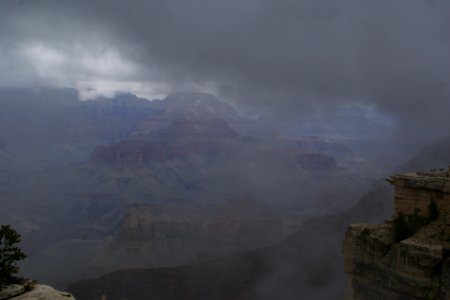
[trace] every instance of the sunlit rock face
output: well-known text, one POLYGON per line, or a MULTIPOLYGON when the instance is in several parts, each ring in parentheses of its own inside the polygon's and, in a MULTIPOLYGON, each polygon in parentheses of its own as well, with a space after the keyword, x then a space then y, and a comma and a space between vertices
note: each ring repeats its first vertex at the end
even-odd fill
POLYGON ((351 300, 356 299, 392 300, 397 299, 449 299, 450 230, 449 189, 450 178, 448 171, 438 171, 397 174, 392 176, 387 180, 395 186, 395 216, 382 225, 353 224, 348 228, 344 241, 345 270, 348 275, 345 299, 351 300), (409 229, 413 226, 414 230, 409 229))

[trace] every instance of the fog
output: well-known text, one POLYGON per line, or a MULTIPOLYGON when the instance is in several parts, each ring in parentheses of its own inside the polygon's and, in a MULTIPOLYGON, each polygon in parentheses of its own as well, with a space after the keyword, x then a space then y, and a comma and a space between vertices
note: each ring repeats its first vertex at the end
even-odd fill
POLYGON ((22 0, 1 2, 1 85, 38 86, 59 85, 78 88, 85 99, 103 95, 111 96, 117 90, 131 91, 151 98, 166 95, 174 91, 206 91, 215 93, 219 98, 253 110, 275 109, 282 119, 286 113, 297 119, 309 112, 325 109, 335 109, 343 104, 358 103, 374 107, 397 120, 397 140, 416 146, 446 135, 445 116, 449 109, 449 69, 450 31, 449 2, 444 0, 424 1, 379 1, 375 2, 346 0, 336 1, 240 1, 133 1, 126 4, 121 1, 33 1, 22 0))
MULTIPOLYGON (((392 211, 389 188, 378 181, 426 145, 449 137, 448 116, 450 109, 450 3, 446 0, 390 0, 368 1, 346 0, 188 0, 5 0, 0 2, 0 209, 0 223, 11 223, 19 229, 30 257, 23 265, 24 274, 63 288, 72 283, 71 289, 90 300, 96 292, 97 283, 79 280, 105 275, 119 281, 129 277, 125 268, 143 268, 142 280, 150 282, 151 293, 160 292, 169 300, 172 290, 158 284, 160 277, 184 282, 178 291, 196 299, 205 291, 195 284, 196 280, 217 291, 235 280, 229 294, 214 296, 271 299, 284 293, 286 299, 302 296, 326 300, 342 291, 344 278, 339 251, 342 235, 349 222, 381 221, 392 211), (69 270, 64 275, 57 272, 62 268, 69 270)), ((418 153, 416 166, 433 168, 449 160, 446 153, 448 139, 418 153)))

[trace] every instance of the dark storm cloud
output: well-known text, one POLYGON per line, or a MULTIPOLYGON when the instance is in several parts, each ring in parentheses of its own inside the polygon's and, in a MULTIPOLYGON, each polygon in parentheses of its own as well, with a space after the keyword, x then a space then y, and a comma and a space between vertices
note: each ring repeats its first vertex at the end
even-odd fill
MULTIPOLYGON (((164 86, 164 91, 213 88, 219 95, 249 105, 276 107, 281 112, 288 111, 294 114, 350 102, 360 102, 375 106, 397 118, 400 127, 415 136, 435 137, 447 134, 446 121, 450 108, 449 94, 450 62, 450 3, 445 0, 390 0, 368 1, 344 0, 246 0, 216 1, 212 0, 94 1, 24 1, 3 1, 0 5, 2 57, 0 64, 19 69, 18 76, 25 76, 27 68, 20 64, 21 57, 17 47, 33 41, 61 51, 55 53, 70 53, 69 57, 102 57, 107 48, 113 50, 112 59, 101 64, 105 70, 96 72, 97 64, 91 69, 86 65, 63 63, 57 66, 63 74, 73 73, 66 81, 75 81, 82 78, 94 81, 108 75, 113 82, 138 82, 164 86), (128 66, 130 70, 121 73, 128 66)), ((34 80, 41 80, 43 71, 37 72, 35 68, 29 70, 34 80)))

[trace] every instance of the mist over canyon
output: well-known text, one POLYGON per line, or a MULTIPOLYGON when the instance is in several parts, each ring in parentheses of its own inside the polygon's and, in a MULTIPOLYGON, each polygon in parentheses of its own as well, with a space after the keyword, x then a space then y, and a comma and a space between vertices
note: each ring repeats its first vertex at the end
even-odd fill
MULTIPOLYGON (((347 109, 346 114, 355 113, 356 118, 328 115, 313 129, 325 131, 318 135, 303 135, 311 127, 300 122, 290 126, 260 118, 245 117, 230 105, 219 101, 209 93, 175 93, 161 100, 151 101, 129 94, 86 101, 80 100, 75 89, 2 89, 0 100, 2 128, 9 128, 1 132, 2 200, 0 215, 3 223, 13 224, 23 236, 22 246, 30 256, 21 265, 22 274, 61 289, 68 288, 79 299, 97 297, 143 299, 151 295, 167 299, 240 297, 244 299, 269 299, 282 292, 287 300, 302 294, 325 299, 343 291, 343 275, 339 247, 345 227, 353 220, 380 220, 390 212, 389 189, 376 181, 390 170, 377 163, 379 152, 370 149, 389 137, 389 126, 361 114, 361 109, 347 109), (193 278, 210 288, 195 287, 185 278, 193 278), (119 282, 126 282, 127 288, 112 292, 110 284, 120 287, 119 282), (174 284, 179 286, 178 295, 165 290, 174 284), (99 277, 94 289, 84 280, 99 277), (358 123, 358 131, 347 131, 351 122, 358 123), (134 282, 151 281, 143 287, 134 287, 134 282), (221 292, 211 292, 229 284, 233 285, 221 292), (326 124, 333 124, 333 131, 324 130, 326 124), (232 283, 226 278, 239 274, 232 283), (374 185, 368 195, 363 196, 374 185)), ((417 156, 428 161, 416 167, 437 167, 446 163, 447 143, 443 141, 442 156, 435 152, 417 156)))
POLYGON ((157 267, 181 265, 260 247, 282 240, 295 231, 306 218, 346 209, 354 203, 378 176, 369 162, 355 153, 347 138, 310 136, 293 138, 265 122, 240 116, 232 106, 219 101, 209 94, 174 94, 162 100, 149 101, 130 95, 84 102, 79 100, 74 90, 44 90, 4 90, 1 103, 3 128, 11 128, 2 134, 2 196, 4 200, 1 212, 4 220, 20 229, 24 236, 24 246, 30 255, 22 269, 25 274, 61 287, 69 282, 122 268, 141 267, 157 267), (57 272, 61 268, 65 269, 64 275, 57 272))
MULTIPOLYGON (((204 0, 63 1, 49 0, 8 0, 0 2, 0 225, 11 225, 21 236, 20 248, 28 255, 19 265, 23 285, 2 287, 4 267, 0 271, 0 299, 11 290, 28 290, 32 293, 71 293, 78 299, 340 299, 345 295, 379 296, 402 295, 401 286, 388 281, 368 282, 377 271, 387 278, 399 269, 385 261, 365 260, 365 248, 387 245, 403 250, 403 241, 388 240, 391 233, 381 234, 398 217, 397 198, 385 178, 396 172, 444 172, 450 163, 449 99, 450 5, 447 0, 383 0, 372 2, 348 0, 228 1, 204 0), (354 225, 342 241, 351 223, 384 223, 379 226, 354 225), (343 242, 346 260, 345 268, 353 282, 345 284, 343 242), (361 268, 368 261, 379 266, 361 268), (362 228, 371 228, 368 236, 362 228)), ((407 194, 412 204, 404 211, 413 211, 412 201, 426 192, 412 189, 407 194)), ((427 237, 447 223, 443 216, 439 226, 427 225, 427 237)), ((427 287, 433 287, 433 279, 423 276, 427 287)), ((376 248, 369 252, 379 256, 386 252, 376 248)), ((408 295, 428 292, 411 288, 408 295)), ((447 293, 446 280, 437 289, 447 293)), ((399 258, 394 249, 388 257, 399 258)), ((0 266, 3 250, 0 242, 0 266)), ((446 182, 447 175, 437 181, 446 182)))

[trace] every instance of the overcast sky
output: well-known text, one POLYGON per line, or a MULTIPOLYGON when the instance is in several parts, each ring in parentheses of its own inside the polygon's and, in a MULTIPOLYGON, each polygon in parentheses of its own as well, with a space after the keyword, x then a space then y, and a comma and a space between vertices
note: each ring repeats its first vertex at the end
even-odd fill
POLYGON ((433 138, 450 134, 450 0, 162 0, 53 0, 1 0, 0 5, 0 86, 56 86, 77 87, 85 98, 99 94, 112 95, 116 90, 129 91, 150 97, 161 97, 173 91, 201 91, 212 92, 224 99, 255 107, 277 107, 277 110, 298 114, 348 103, 360 103, 375 107, 394 117, 402 130, 415 137, 433 138))

